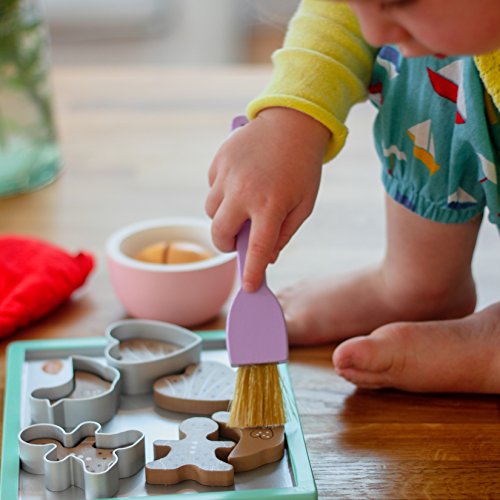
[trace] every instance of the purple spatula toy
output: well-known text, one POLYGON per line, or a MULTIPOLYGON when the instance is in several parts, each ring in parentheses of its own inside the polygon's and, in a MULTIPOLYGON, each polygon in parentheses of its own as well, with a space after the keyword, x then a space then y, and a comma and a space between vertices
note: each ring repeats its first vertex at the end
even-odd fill
MULTIPOLYGON (((286 361, 288 357, 288 346, 286 328, 284 317, 281 307, 276 297, 267 286, 264 278, 263 282, 257 291, 249 293, 241 288, 232 302, 227 319, 227 337, 226 341, 231 366, 239 366, 255 364, 281 363, 286 361)), ((238 266, 240 278, 242 278, 248 246, 251 222, 247 220, 243 225, 237 237, 237 245, 238 266)))

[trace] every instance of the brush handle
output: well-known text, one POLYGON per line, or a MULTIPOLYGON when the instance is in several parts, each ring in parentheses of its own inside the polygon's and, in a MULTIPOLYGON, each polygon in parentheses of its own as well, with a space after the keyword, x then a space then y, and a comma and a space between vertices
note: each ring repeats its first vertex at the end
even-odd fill
POLYGON ((243 274, 248 248, 250 232, 250 228, 251 224, 250 220, 246 220, 243 224, 237 236, 236 241, 236 246, 238 262, 238 268, 241 281, 244 275, 243 274))
POLYGON ((231 131, 233 131, 247 124, 248 123, 248 119, 244 115, 240 115, 235 117, 234 117, 231 124, 231 131))

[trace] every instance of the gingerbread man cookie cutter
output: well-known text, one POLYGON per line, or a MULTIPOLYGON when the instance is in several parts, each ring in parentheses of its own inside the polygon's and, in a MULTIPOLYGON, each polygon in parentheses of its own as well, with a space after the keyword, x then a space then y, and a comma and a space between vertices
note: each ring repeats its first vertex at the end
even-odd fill
POLYGON ((60 427, 52 424, 37 424, 27 427, 19 433, 18 438, 21 466, 26 472, 34 474, 44 474, 46 489, 53 491, 62 491, 73 485, 84 490, 86 499, 110 497, 116 494, 119 488, 119 480, 136 474, 145 465, 145 455, 144 434, 136 429, 115 433, 102 433, 100 424, 93 422, 83 422, 71 432, 67 433, 60 427))
POLYGON ((212 419, 219 424, 220 436, 236 441, 236 445, 227 458, 228 463, 234 466, 235 472, 241 472, 253 470, 263 465, 275 462, 281 459, 284 455, 284 449, 285 439, 284 426, 246 428, 242 429, 238 428, 232 428, 227 425, 229 420, 229 412, 222 411, 212 414, 212 419))
POLYGON ((154 380, 162 376, 182 372, 188 365, 199 362, 201 353, 201 337, 182 327, 172 324, 159 321, 135 319, 129 319, 114 323, 107 328, 106 333, 108 344, 105 353, 107 363, 120 371, 122 378, 122 393, 128 395, 134 395, 152 392, 154 380))
POLYGON ((179 427, 179 440, 160 440, 154 441, 154 461, 146 464, 146 482, 150 484, 158 484, 169 485, 176 484, 184 480, 193 480, 201 484, 211 486, 228 486, 234 483, 234 467, 224 461, 227 457, 235 443, 231 441, 217 441, 219 431, 217 423, 207 417, 192 417, 182 422, 179 427))
POLYGON ((85 421, 93 421, 104 423, 110 420, 116 413, 119 406, 120 390, 120 373, 114 368, 106 366, 91 358, 82 356, 73 356, 69 359, 72 364, 73 374, 72 378, 58 386, 39 388, 32 391, 29 398, 30 404, 31 418, 34 423, 51 423, 67 429, 72 428, 85 421))

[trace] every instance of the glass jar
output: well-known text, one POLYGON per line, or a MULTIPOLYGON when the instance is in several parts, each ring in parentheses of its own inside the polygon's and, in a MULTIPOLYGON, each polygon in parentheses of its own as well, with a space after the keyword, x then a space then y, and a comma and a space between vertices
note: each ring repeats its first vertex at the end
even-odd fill
POLYGON ((49 79, 49 51, 48 38, 40 6, 35 0, 0 0, 0 196, 16 194, 39 188, 53 181, 60 170, 60 157, 53 118, 49 79))

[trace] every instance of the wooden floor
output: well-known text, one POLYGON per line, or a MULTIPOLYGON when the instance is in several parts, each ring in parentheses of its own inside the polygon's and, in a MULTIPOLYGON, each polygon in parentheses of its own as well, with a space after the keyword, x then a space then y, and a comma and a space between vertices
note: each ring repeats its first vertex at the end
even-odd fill
MULTIPOLYGON (((232 115, 243 111, 245 103, 265 84, 270 69, 241 67, 204 70, 175 70, 150 67, 96 68, 68 67, 54 72, 59 127, 65 160, 65 173, 52 185, 36 193, 0 201, 0 232, 24 233, 41 237, 72 251, 83 248, 92 251, 97 257, 98 268, 86 287, 73 300, 42 321, 8 339, 21 340, 34 338, 100 336, 108 324, 126 315, 111 287, 105 264, 104 241, 118 227, 148 218, 172 215, 201 216, 207 188, 206 173, 211 158, 226 135, 232 115)), ((452 499, 500 498, 500 400, 497 396, 439 395, 415 395, 394 391, 360 391, 333 373, 330 359, 333 346, 291 350, 290 370, 320 498, 371 499, 452 499)), ((370 136, 373 111, 368 104, 355 109, 349 120, 352 130, 347 148, 335 162, 325 167, 323 182, 315 212, 269 271, 269 282, 275 290, 301 279, 345 272, 377 261, 384 253, 383 193, 378 180, 379 172, 370 136)), ((484 223, 474 261, 481 307, 498 299, 500 289, 499 240, 496 229, 484 223)), ((8 341, 0 342, 0 392, 4 390, 4 355, 8 341)), ((222 316, 205 328, 223 326, 222 316)))

